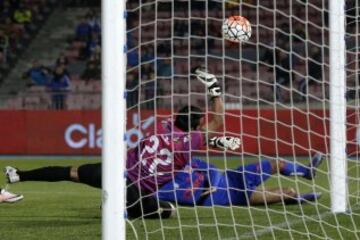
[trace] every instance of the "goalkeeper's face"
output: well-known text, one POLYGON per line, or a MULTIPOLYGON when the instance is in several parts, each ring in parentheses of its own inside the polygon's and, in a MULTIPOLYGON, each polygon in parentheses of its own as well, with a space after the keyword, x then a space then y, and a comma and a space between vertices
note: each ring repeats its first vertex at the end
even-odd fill
POLYGON ((192 123, 191 121, 192 130, 200 130, 201 126, 204 121, 204 116, 195 116, 192 120, 191 118, 192 123))

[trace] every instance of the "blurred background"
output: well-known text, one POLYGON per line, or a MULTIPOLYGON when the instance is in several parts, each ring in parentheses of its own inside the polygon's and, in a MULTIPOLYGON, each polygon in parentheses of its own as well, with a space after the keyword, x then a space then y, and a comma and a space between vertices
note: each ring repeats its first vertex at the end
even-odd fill
POLYGON ((100 12, 101 1, 70 1, 48 0, 2 0, 0 4, 1 13, 0 18, 0 83, 1 109, 99 109, 101 105, 101 63, 100 59, 101 51, 101 35, 100 12))
MULTIPOLYGON (((126 82, 128 91, 128 108, 140 103, 142 108, 175 108, 189 101, 201 106, 206 101, 203 88, 198 82, 190 81, 189 72, 194 66, 203 65, 211 72, 215 73, 222 82, 228 106, 237 108, 244 105, 268 105, 273 103, 294 104, 307 102, 322 103, 328 99, 328 37, 327 4, 323 1, 292 1, 280 0, 275 2, 247 0, 239 4, 235 1, 168 1, 128 0, 127 4, 128 14, 127 22, 128 54, 128 69, 126 82), (253 34, 248 43, 236 44, 223 40, 221 33, 221 25, 224 18, 240 14, 247 17, 252 25, 253 34), (181 95, 190 93, 191 97, 181 95)), ((0 107, 4 109, 99 109, 101 105, 101 6, 100 1, 20 0, 1 0, 0 4, 1 8, 0 29, 0 107)), ((357 45, 357 14, 354 0, 348 0, 347 5, 348 90, 346 95, 350 99, 354 99, 358 93, 358 57, 355 50, 357 45)))
MULTIPOLYGON (((134 146, 145 130, 154 123, 154 115, 168 116, 185 104, 193 104, 203 107, 207 105, 207 96, 205 87, 191 75, 191 68, 202 65, 216 75, 222 85, 226 107, 229 111, 227 131, 248 137, 249 147, 245 146, 244 152, 256 153, 263 152, 275 153, 266 140, 263 146, 257 142, 263 138, 276 136, 275 144, 286 144, 288 149, 280 154, 292 154, 299 140, 302 154, 308 153, 306 149, 319 149, 326 152, 329 93, 328 5, 326 1, 286 0, 270 1, 240 0, 226 1, 175 1, 127 0, 127 65, 126 84, 129 134, 136 137, 128 146, 134 146), (252 35, 249 41, 241 44, 229 42, 222 37, 221 26, 224 19, 233 15, 241 15, 246 17, 252 25, 252 35), (307 131, 312 141, 305 140, 307 131), (241 126, 250 126, 247 133, 241 126), (261 122, 265 114, 268 118, 261 122)), ((13 126, 2 130, 2 134, 15 135, 13 129, 20 133, 12 138, 14 149, 8 143, 0 152, 4 153, 87 154, 99 153, 102 139, 100 110, 101 106, 101 1, 89 0, 1 0, 0 37, 0 109, 5 110, 1 114, 2 126, 13 126), (49 145, 49 136, 55 143, 49 145), (28 110, 22 113, 12 110, 28 110), (19 151, 19 142, 24 144, 19 151)), ((358 4, 355 0, 346 0, 346 31, 347 85, 346 96, 348 100, 350 125, 349 141, 354 141, 358 121, 359 91, 358 20, 360 14, 358 4)))

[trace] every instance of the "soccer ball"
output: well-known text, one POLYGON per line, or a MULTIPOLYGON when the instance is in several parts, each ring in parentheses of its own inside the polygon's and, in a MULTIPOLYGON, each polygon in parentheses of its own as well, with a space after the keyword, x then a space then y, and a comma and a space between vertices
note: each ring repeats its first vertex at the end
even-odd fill
POLYGON ((232 16, 224 20, 222 27, 223 37, 229 41, 238 42, 248 41, 251 36, 252 31, 250 22, 244 17, 240 16, 232 16))

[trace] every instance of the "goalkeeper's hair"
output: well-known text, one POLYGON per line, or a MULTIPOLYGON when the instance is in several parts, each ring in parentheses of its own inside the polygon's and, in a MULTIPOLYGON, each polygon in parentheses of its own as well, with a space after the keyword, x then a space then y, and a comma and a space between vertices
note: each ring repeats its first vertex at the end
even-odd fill
POLYGON ((180 129, 186 132, 197 129, 197 128, 200 124, 200 121, 203 116, 202 110, 198 107, 194 106, 186 106, 182 108, 181 108, 176 115, 175 122, 175 126, 180 129), (190 123, 189 120, 189 115, 190 117, 190 123))

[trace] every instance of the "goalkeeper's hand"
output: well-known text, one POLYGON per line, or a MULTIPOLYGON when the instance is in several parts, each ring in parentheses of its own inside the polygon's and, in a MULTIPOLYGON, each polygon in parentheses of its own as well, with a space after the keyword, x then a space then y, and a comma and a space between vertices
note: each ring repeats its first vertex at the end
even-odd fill
POLYGON ((208 89, 208 93, 212 96, 220 96, 221 94, 221 89, 217 79, 215 76, 215 75, 208 73, 203 69, 199 67, 195 69, 195 73, 197 77, 197 79, 205 85, 208 89))
POLYGON ((202 68, 201 67, 197 67, 195 70, 195 72, 197 79, 201 82, 207 87, 209 88, 210 87, 215 83, 217 83, 218 80, 216 79, 215 75, 208 73, 202 68))
POLYGON ((225 150, 229 149, 234 150, 238 149, 240 147, 241 141, 239 138, 235 137, 227 137, 223 136, 225 137, 214 137, 209 140, 209 145, 211 146, 220 148, 225 150))
POLYGON ((208 91, 209 95, 212 95, 210 96, 215 97, 220 96, 222 92, 221 93, 221 88, 219 84, 217 83, 212 84, 209 88, 208 86, 208 91))

